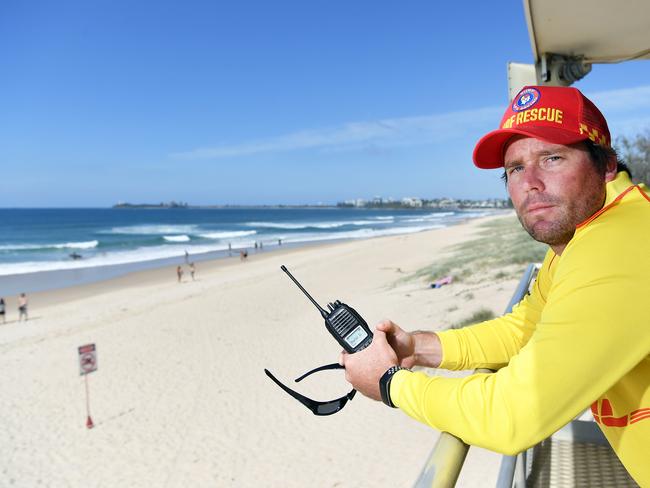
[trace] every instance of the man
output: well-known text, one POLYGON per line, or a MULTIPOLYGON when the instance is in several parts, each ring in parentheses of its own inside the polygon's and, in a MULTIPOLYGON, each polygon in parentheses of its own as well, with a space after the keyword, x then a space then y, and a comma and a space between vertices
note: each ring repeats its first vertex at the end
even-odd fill
POLYGON ((474 151, 474 164, 480 168, 504 168, 507 188, 520 222, 533 238, 550 246, 532 290, 510 314, 460 330, 408 333, 389 320, 378 324, 372 345, 354 355, 342 354, 347 379, 364 395, 400 409, 419 421, 462 438, 465 442, 512 455, 540 442, 590 406, 595 419, 628 471, 643 486, 650 486, 650 318, 647 305, 650 294, 650 198, 644 185, 633 186, 625 165, 617 161, 605 119, 595 105, 574 88, 533 86, 523 88, 508 108, 498 129, 481 138, 474 151), (481 367, 499 370, 493 374, 477 374, 464 378, 432 377, 405 369, 416 365, 461 370, 481 367))
POLYGON ((19 307, 18 306, 19 314, 19 322, 23 320, 27 321, 28 319, 28 300, 25 293, 21 293, 19 297, 18 303, 19 307))

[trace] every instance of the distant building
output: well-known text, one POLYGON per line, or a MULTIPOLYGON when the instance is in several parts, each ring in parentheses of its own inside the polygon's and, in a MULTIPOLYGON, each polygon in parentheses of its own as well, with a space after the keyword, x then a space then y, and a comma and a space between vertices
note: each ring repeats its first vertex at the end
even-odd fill
POLYGON ((446 197, 433 199, 423 199, 415 197, 405 197, 400 200, 396 200, 391 197, 384 199, 381 197, 375 197, 368 201, 361 199, 352 199, 337 203, 337 207, 376 208, 436 208, 459 209, 466 209, 477 208, 481 209, 496 208, 513 208, 509 199, 495 199, 497 198, 479 200, 463 199, 455 199, 446 197))
POLYGON ((422 199, 410 197, 406 197, 401 200, 401 204, 406 207, 422 208, 423 204, 422 199))

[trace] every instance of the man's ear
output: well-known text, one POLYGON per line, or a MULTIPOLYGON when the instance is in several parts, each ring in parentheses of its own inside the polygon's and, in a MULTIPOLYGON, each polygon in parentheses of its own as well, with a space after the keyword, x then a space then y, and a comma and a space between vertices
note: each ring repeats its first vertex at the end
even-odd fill
POLYGON ((612 181, 616 178, 618 162, 615 156, 611 156, 608 160, 606 168, 605 177, 605 181, 608 182, 612 181))

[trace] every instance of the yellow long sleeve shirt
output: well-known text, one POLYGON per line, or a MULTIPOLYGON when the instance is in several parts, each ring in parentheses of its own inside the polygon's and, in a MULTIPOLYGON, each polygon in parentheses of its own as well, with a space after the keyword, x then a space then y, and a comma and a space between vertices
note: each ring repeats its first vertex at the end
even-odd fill
POLYGON ((463 329, 439 332, 443 352, 442 369, 501 368, 494 374, 477 374, 464 378, 430 377, 420 372, 398 371, 391 382, 390 395, 395 405, 417 420, 460 437, 467 443, 508 454, 515 454, 543 440, 591 405, 596 420, 615 451, 630 473, 641 486, 650 486, 650 198, 645 187, 632 185, 627 173, 621 172, 607 187, 607 197, 602 209, 578 227, 574 236, 559 257, 549 249, 531 292, 510 314, 463 329))

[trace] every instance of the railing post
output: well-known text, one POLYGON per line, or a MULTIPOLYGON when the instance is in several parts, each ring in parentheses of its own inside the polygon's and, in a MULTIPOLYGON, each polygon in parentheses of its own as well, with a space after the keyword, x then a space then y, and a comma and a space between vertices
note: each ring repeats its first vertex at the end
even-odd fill
POLYGON ((497 481, 496 488, 512 488, 517 458, 516 456, 508 456, 504 455, 502 458, 497 481))
POLYGON ((469 446, 455 436, 445 432, 441 432, 440 436, 429 457, 426 464, 413 488, 453 488, 457 480, 468 451, 469 446))

